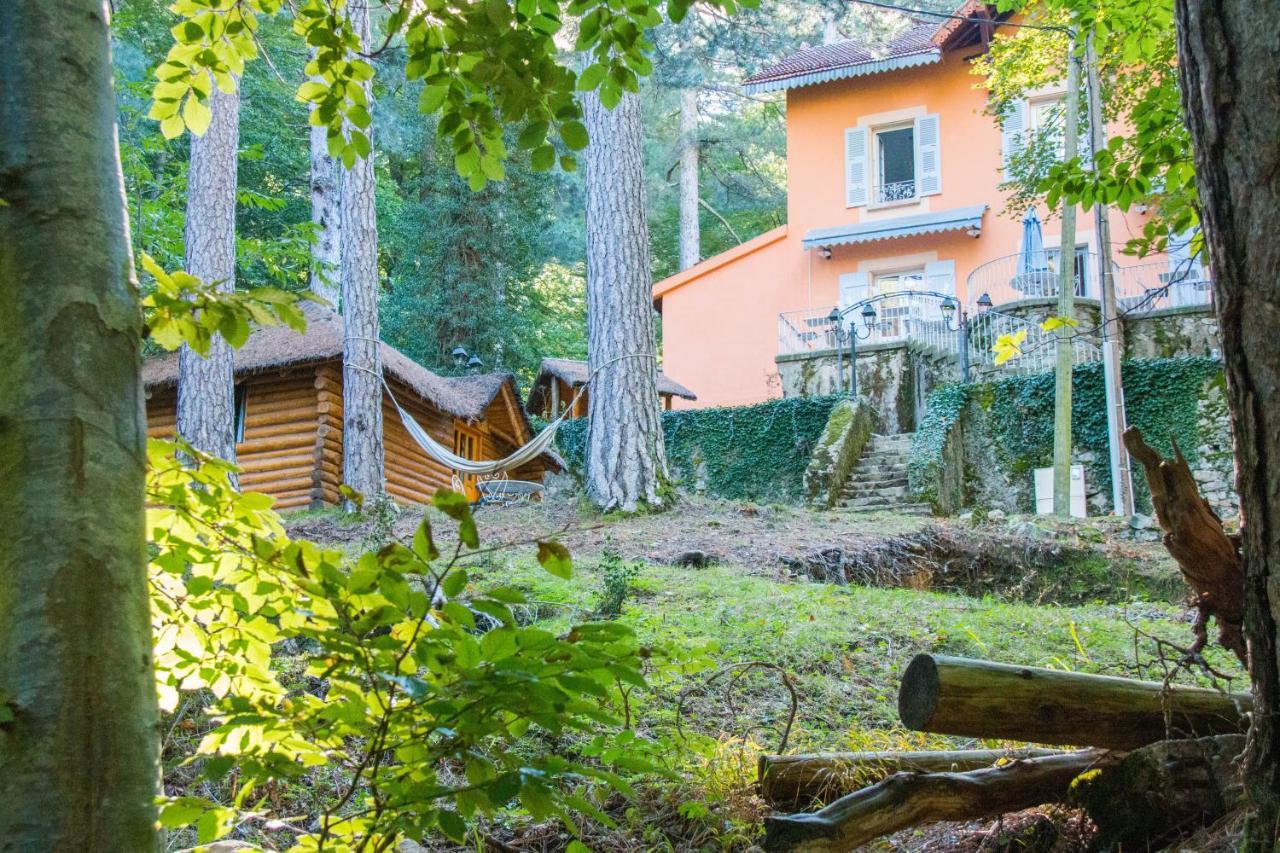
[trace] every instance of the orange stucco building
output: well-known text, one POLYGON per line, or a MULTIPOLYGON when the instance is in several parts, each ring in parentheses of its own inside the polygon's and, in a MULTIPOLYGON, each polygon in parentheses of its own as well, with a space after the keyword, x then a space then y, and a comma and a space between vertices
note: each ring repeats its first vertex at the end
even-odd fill
MULTIPOLYGON (((988 95, 970 66, 1002 24, 994 18, 986 22, 951 20, 918 23, 878 54, 847 40, 806 49, 746 81, 748 92, 786 91, 788 223, 655 284, 654 300, 663 317, 663 368, 699 389, 697 402, 677 401, 677 407, 746 404, 781 395, 776 360, 787 316, 821 317, 835 305, 849 305, 875 293, 915 288, 952 294, 967 309, 986 291, 998 306, 1022 295, 1009 288, 1011 266, 991 261, 1017 255, 1023 232, 1020 215, 1011 215, 999 188, 1004 159, 1064 93, 1048 90, 1018 105, 1003 126, 986 112, 988 95)), ((1142 232, 1143 214, 1112 214, 1112 242, 1121 244, 1142 232)), ((1083 258, 1098 250, 1093 216, 1079 213, 1076 245, 1083 258)), ((1058 219, 1041 210, 1045 249, 1055 255, 1060 242, 1058 219)), ((1096 270, 1078 269, 1080 295, 1097 297, 1096 270)), ((970 1, 960 11, 975 18, 991 15, 993 7, 970 1)), ((881 306, 880 319, 889 318, 893 306, 881 306)), ((1139 263, 1116 253, 1118 265, 1139 263)), ((1143 263, 1168 265, 1168 259, 1147 259, 1143 263)))

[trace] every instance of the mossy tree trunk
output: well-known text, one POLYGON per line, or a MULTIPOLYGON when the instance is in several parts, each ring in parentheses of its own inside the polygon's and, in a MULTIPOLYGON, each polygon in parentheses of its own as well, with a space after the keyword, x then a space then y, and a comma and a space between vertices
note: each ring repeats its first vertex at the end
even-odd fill
POLYGON ((1280 349, 1277 337, 1280 320, 1280 174, 1280 100, 1276 93, 1280 70, 1280 3, 1251 0, 1176 0, 1181 91, 1193 143, 1206 246, 1213 275, 1215 303, 1219 324, 1237 461, 1237 485, 1242 515, 1241 549, 1245 573, 1244 626, 1255 705, 1247 767, 1247 786, 1255 811, 1247 838, 1250 850, 1271 850, 1280 831, 1280 643, 1276 634, 1280 618, 1280 349))
POLYGON ((116 133, 106 0, 44 0, 0 3, 0 236, 0 483, 0 834, 4 850, 147 851, 154 842, 158 733, 151 656, 144 536, 145 417, 140 374, 141 322, 129 242, 116 133))

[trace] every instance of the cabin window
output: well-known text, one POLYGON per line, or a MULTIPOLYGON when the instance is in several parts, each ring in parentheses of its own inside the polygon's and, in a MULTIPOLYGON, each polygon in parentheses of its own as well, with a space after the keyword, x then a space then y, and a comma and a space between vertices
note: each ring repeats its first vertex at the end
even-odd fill
POLYGON ((874 197, 875 203, 884 204, 915 199, 917 195, 916 170, 916 151, 915 128, 915 124, 878 130, 875 135, 876 140, 875 149, 877 161, 876 177, 877 181, 874 197))
POLYGON ((248 387, 246 382, 235 383, 234 390, 234 422, 235 440, 237 444, 243 442, 245 437, 245 424, 246 420, 248 387))
MULTIPOLYGON (((454 439, 454 454, 468 460, 477 461, 481 459, 482 445, 482 437, 478 431, 455 424, 454 439)), ((467 499, 473 502, 479 498, 479 494, 476 484, 476 476, 464 474, 460 477, 467 499)))

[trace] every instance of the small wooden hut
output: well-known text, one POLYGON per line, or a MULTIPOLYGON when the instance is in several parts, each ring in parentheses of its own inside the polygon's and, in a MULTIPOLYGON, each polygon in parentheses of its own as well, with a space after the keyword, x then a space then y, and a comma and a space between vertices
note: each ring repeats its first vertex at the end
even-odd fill
MULTIPOLYGON (((243 488, 276 496, 279 510, 339 503, 342 474, 343 393, 342 388, 343 323, 339 316, 326 309, 308 305, 305 335, 282 326, 257 329, 235 354, 237 454, 243 488)), ((534 435, 510 373, 494 373, 456 377, 440 377, 383 342, 381 352, 384 375, 397 400, 434 439, 470 459, 502 459, 534 435)), ((406 503, 425 503, 436 490, 453 484, 453 472, 426 455, 410 437, 389 397, 383 397, 386 490, 393 498, 406 503)), ((143 373, 147 396, 148 433, 153 437, 172 437, 175 428, 178 354, 170 353, 146 360, 143 373)), ((559 470, 559 461, 549 454, 507 474, 514 479, 541 481, 546 469, 559 470)))
MULTIPOLYGON (((569 406, 580 388, 586 384, 590 374, 587 361, 555 358, 544 358, 529 393, 526 406, 527 410, 549 420, 555 418, 569 406)), ((673 396, 692 401, 698 399, 692 391, 671 379, 660 370, 657 375, 657 389, 664 410, 671 410, 673 396)), ((589 412, 588 401, 589 392, 584 392, 577 400, 570 418, 584 417, 589 412)))

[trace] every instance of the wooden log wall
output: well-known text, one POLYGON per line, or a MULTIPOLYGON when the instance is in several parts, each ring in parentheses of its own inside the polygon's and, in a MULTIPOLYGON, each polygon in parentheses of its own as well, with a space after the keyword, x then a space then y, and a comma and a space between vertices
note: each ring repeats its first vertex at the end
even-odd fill
MULTIPOLYGON (((451 487, 452 472, 428 456, 412 439, 405 428, 393 404, 384 394, 383 407, 383 419, 385 454, 385 481, 388 494, 398 500, 409 503, 426 503, 437 490, 451 487)), ((453 444, 453 418, 418 398, 417 393, 397 380, 389 378, 389 383, 398 401, 433 438, 452 450, 453 444)))
MULTIPOLYGON (((339 361, 274 373, 246 377, 248 392, 244 441, 236 445, 243 489, 268 493, 277 499, 276 508, 281 510, 339 504, 342 479, 342 388, 339 361)), ((426 503, 439 488, 451 487, 452 472, 426 455, 410 437, 390 399, 383 396, 386 488, 391 497, 405 503, 426 503)), ((514 396, 506 387, 490 407, 486 418, 473 425, 484 437, 486 458, 503 458, 528 439, 514 396)), ((434 438, 452 449, 455 419, 420 399, 412 389, 392 378, 390 384, 398 400, 434 438)), ((157 438, 173 438, 176 424, 176 391, 171 388, 155 390, 147 401, 148 435, 157 438)), ((514 479, 542 481, 544 464, 536 460, 508 473, 514 479)))
MULTIPOLYGON (((244 378, 248 385, 244 440, 237 444, 237 463, 241 468, 241 486, 243 490, 264 492, 276 498, 276 509, 286 510, 312 505, 320 476, 336 478, 332 491, 332 501, 337 499, 337 482, 340 478, 340 431, 337 437, 338 449, 336 469, 334 458, 321 458, 316 426, 318 417, 327 414, 335 404, 330 400, 320 401, 312 371, 310 367, 244 378)), ((148 436, 156 438, 173 438, 176 426, 176 391, 170 388, 154 391, 147 402, 148 436)), ((341 421, 339 392, 337 405, 339 429, 341 421)))

